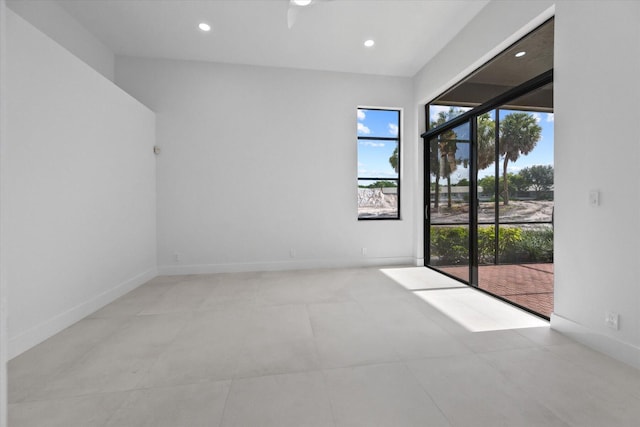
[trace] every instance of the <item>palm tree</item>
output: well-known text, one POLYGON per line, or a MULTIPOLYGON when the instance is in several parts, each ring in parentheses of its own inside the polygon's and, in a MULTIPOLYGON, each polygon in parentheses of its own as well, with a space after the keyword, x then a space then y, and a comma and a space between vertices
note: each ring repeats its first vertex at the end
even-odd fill
POLYGON ((516 162, 520 155, 527 155, 532 151, 541 137, 542 128, 537 123, 537 121, 533 114, 524 112, 515 112, 508 115, 500 121, 500 153, 503 158, 504 198, 504 205, 508 205, 509 201, 508 182, 507 167, 509 161, 516 162))
POLYGON ((438 156, 437 138, 431 140, 429 145, 430 155, 430 168, 431 174, 433 174, 435 179, 434 182, 434 201, 433 212, 438 212, 439 210, 440 187, 439 183, 440 175, 440 160, 438 156))
POLYGON ((479 171, 484 169, 494 163, 495 159, 495 122, 491 117, 489 113, 485 113, 477 117, 477 147, 478 157, 477 170, 479 171))
MULTIPOLYGON (((437 147, 438 155, 432 157, 431 171, 435 176, 435 195, 434 208, 437 212, 439 205, 439 184, 438 182, 440 177, 446 177, 448 192, 447 204, 450 209, 452 205, 451 190, 451 174, 457 169, 457 165, 462 161, 456 160, 457 142, 457 135, 452 129, 444 132, 437 137, 437 147)), ((462 111, 451 106, 448 111, 440 111, 436 120, 431 122, 431 128, 436 127, 458 116, 462 111)))
MULTIPOLYGON (((448 196, 448 207, 452 206, 451 195, 451 174, 457 169, 457 165, 468 162, 468 159, 464 159, 456 158, 457 150, 457 134, 452 130, 442 133, 437 140, 437 145, 433 151, 431 161, 431 171, 435 176, 435 195, 434 208, 437 212, 439 204, 439 186, 438 182, 440 177, 447 178, 448 196)), ((478 161, 478 170, 482 170, 493 164, 495 157, 495 122, 488 112, 478 117, 477 137, 478 161)), ((438 126, 460 115, 463 111, 454 107, 450 107, 448 111, 439 112, 437 119, 431 122, 431 128, 438 126)))
POLYGON ((390 158, 389 157, 389 161, 391 165, 394 169, 396 173, 399 173, 398 156, 398 147, 397 144, 390 158))
POLYGON ((457 145, 457 136, 453 129, 440 134, 440 175, 447 178, 447 204, 448 208, 452 208, 451 179, 451 175, 457 168, 457 166, 460 162, 456 159, 457 145))

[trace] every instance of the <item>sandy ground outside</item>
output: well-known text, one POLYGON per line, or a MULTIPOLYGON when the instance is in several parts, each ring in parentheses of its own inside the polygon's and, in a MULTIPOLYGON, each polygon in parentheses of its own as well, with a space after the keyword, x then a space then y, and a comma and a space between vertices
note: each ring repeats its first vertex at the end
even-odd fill
MULTIPOLYGON (((500 220, 506 222, 552 222, 553 216, 554 202, 545 200, 511 200, 508 206, 499 203, 500 220)), ((372 218, 395 217, 397 213, 397 205, 398 199, 396 194, 386 194, 378 188, 372 189, 359 188, 358 197, 358 218, 372 218)), ((434 212, 433 205, 431 209, 431 222, 443 222, 455 224, 463 224, 469 222, 469 207, 467 203, 454 202, 451 208, 447 207, 445 200, 439 207, 438 212, 434 212)), ((495 202, 480 202, 478 208, 478 222, 490 223, 495 221, 495 202)))
POLYGON ((393 218, 397 217, 398 211, 398 201, 397 194, 393 194, 385 193, 381 188, 358 188, 358 218, 393 218))
MULTIPOLYGON (((553 218, 553 214, 554 202, 541 200, 513 200, 506 206, 499 204, 500 219, 505 222, 551 222, 553 218)), ((440 206, 438 212, 431 211, 431 218, 432 222, 468 223, 469 219, 469 205, 465 203, 454 203, 451 208, 446 207, 446 203, 440 206)), ((495 204, 492 202, 480 202, 478 212, 478 222, 493 222, 495 219, 495 204)))

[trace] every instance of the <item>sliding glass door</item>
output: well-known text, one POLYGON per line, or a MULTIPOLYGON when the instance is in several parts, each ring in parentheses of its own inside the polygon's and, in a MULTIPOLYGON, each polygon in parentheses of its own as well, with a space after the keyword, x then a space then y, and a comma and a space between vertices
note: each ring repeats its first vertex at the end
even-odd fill
POLYGON ((548 318, 553 309, 553 106, 538 100, 552 99, 553 75, 551 70, 502 95, 472 109, 438 105, 432 113, 427 105, 427 116, 430 120, 430 130, 424 134, 425 152, 425 265, 548 318))
POLYGON ((553 309, 553 177, 554 173, 553 154, 553 69, 554 19, 550 19, 465 78, 442 93, 425 106, 426 131, 422 136, 424 140, 424 202, 425 206, 424 239, 425 265, 535 313, 549 317, 553 309))

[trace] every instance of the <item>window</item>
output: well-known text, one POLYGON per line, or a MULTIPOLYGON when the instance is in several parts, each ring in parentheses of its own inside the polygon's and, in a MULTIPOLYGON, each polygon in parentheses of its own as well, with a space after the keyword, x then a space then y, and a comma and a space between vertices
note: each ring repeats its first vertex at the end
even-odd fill
POLYGON ((358 169, 358 220, 387 219, 400 219, 400 127, 400 109, 357 108, 358 169))

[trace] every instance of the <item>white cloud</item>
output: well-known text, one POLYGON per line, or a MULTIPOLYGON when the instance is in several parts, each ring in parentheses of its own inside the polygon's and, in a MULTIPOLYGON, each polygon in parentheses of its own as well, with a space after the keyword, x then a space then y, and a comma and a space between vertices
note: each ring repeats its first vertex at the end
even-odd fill
POLYGON ((359 141, 360 144, 365 146, 374 147, 383 147, 386 145, 382 142, 377 142, 365 140, 361 141, 359 141))
POLYGON ((540 123, 541 119, 541 117, 540 113, 534 113, 532 114, 536 121, 536 123, 540 123))
POLYGON ((370 129, 363 124, 359 122, 357 124, 357 129, 358 133, 366 134, 370 134, 370 129))
POLYGON ((554 114, 552 113, 547 113, 546 117, 546 121, 549 122, 554 122, 554 114))
POLYGON ((399 135, 398 134, 399 128, 398 130, 398 125, 397 125, 393 123, 389 123, 388 126, 388 128, 390 135, 395 136, 399 135))
POLYGON ((357 119, 360 121, 365 119, 366 117, 366 115, 363 110, 357 110, 357 119))

